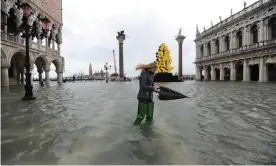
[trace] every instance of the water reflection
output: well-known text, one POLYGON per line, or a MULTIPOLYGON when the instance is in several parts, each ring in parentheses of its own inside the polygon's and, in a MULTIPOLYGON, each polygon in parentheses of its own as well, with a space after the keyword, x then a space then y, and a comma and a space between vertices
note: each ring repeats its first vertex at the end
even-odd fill
POLYGON ((34 86, 34 93, 38 100, 31 102, 20 101, 24 93, 23 87, 13 87, 9 89, 2 89, 1 107, 2 133, 2 164, 276 164, 276 111, 276 88, 275 84, 268 84, 233 82, 187 82, 181 83, 172 83, 162 84, 184 93, 190 97, 189 99, 170 101, 161 101, 155 100, 154 124, 143 124, 139 126, 132 125, 136 115, 137 107, 136 95, 138 86, 138 82, 116 83, 107 84, 99 82, 67 83, 61 86, 55 85, 44 87, 34 86))

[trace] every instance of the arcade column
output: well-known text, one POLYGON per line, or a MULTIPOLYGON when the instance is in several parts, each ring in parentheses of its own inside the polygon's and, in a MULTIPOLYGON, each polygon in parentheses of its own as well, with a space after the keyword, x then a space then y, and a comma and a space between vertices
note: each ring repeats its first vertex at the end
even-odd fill
POLYGON ((124 67, 123 52, 123 43, 125 39, 125 35, 119 35, 121 36, 116 36, 117 39, 119 43, 119 72, 120 80, 123 81, 124 81, 124 67))
POLYGON ((8 71, 9 67, 7 66, 1 66, 1 86, 4 87, 8 87, 9 85, 9 78, 8 71))
POLYGON ((57 82, 58 84, 62 84, 63 82, 63 71, 56 71, 57 75, 57 82))
POLYGON ((178 43, 179 50, 178 53, 179 51, 178 62, 179 62, 178 65, 178 80, 182 80, 183 73, 182 72, 182 46, 183 42, 186 37, 182 35, 178 35, 176 39, 176 40, 178 43))

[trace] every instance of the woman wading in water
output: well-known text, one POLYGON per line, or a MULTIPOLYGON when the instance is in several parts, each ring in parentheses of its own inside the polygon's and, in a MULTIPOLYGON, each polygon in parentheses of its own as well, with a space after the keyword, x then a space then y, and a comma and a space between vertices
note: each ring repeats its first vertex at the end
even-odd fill
POLYGON ((134 123, 136 125, 141 124, 141 123, 145 116, 146 116, 146 121, 148 122, 152 122, 153 120, 154 105, 153 98, 153 92, 158 92, 159 90, 159 88, 155 86, 154 85, 154 73, 157 67, 155 63, 151 63, 146 65, 143 64, 136 67, 136 70, 141 70, 141 74, 139 78, 139 91, 137 96, 138 102, 138 110, 137 117, 134 123))

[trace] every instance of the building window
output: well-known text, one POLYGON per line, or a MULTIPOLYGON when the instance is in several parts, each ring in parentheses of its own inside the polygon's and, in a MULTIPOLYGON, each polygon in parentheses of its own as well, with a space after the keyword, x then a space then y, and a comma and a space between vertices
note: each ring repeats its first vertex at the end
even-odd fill
POLYGON ((230 37, 228 36, 226 36, 225 39, 226 51, 229 51, 230 49, 230 37))
POLYGON ((274 17, 270 19, 269 22, 269 26, 271 29, 271 31, 272 39, 276 39, 276 17, 274 17))
POLYGON ((203 45, 201 45, 200 50, 200 55, 202 58, 204 54, 204 50, 203 45))
POLYGON ((210 56, 211 54, 211 45, 210 41, 207 45, 207 55, 210 56))
POLYGON ((237 32, 237 36, 238 46, 239 48, 242 47, 243 43, 242 42, 243 39, 242 32, 240 31, 237 32))
POLYGON ((219 40, 218 38, 215 42, 216 49, 216 53, 219 53, 220 51, 220 47, 219 49, 220 45, 219 40))
POLYGON ((253 40, 254 45, 256 43, 258 43, 258 28, 256 24, 252 26, 251 28, 251 32, 253 39, 252 37, 253 40))

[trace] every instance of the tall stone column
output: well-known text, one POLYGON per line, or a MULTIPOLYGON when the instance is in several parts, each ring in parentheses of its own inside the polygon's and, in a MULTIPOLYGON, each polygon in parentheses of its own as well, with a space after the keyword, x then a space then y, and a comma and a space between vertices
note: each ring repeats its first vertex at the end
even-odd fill
POLYGON ((262 57, 260 57, 259 73, 259 82, 264 82, 264 58, 262 57))
POLYGON ((50 80, 49 73, 50 71, 51 70, 47 69, 45 71, 45 79, 46 85, 50 85, 50 80))
POLYGON ((201 74, 199 66, 196 66, 196 79, 197 81, 201 80, 201 74))
POLYGON ((116 37, 119 42, 119 74, 121 81, 124 81, 124 66, 123 51, 123 43, 125 39, 125 37, 123 34, 122 36, 118 36, 116 37))
POLYGON ((247 66, 248 68, 246 58, 243 63, 243 81, 248 81, 247 76, 248 78, 247 73, 247 66))
POLYGON ((215 69, 213 65, 211 67, 211 80, 213 81, 217 80, 216 79, 215 69))
POLYGON ((182 46, 183 42, 186 37, 182 35, 178 35, 176 39, 176 40, 178 43, 178 49, 179 47, 178 51, 179 49, 178 53, 179 51, 178 56, 179 54, 178 59, 178 80, 182 80, 183 73, 182 72, 182 46))
POLYGON ((63 82, 63 72, 61 71, 57 71, 57 80, 58 84, 62 84, 63 82))
POLYGON ((7 66, 2 66, 1 69, 1 86, 4 87, 8 87, 9 85, 9 78, 8 71, 9 67, 7 66))
POLYGON ((224 65, 220 64, 220 80, 223 81, 224 79, 224 71, 223 66, 224 65))

